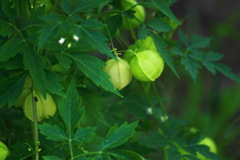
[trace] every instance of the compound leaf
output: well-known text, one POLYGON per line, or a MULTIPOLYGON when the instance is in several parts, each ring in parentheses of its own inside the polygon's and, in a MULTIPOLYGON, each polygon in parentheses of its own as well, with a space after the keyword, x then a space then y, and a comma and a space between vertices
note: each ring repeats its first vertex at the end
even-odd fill
POLYGON ((57 126, 56 125, 52 126, 51 125, 47 123, 42 123, 44 124, 38 124, 38 128, 40 129, 40 133, 46 136, 46 140, 47 139, 55 141, 67 141, 68 139, 68 138, 65 134, 63 130, 57 126))
POLYGON ((88 127, 84 128, 81 128, 76 131, 74 135, 72 140, 75 142, 79 143, 86 142, 90 141, 92 138, 96 129, 96 127, 88 127))
POLYGON ((60 77, 55 73, 51 71, 47 70, 45 70, 46 78, 46 82, 47 90, 53 94, 56 94, 60 96, 64 96, 65 95, 61 90, 65 88, 58 82, 62 80, 61 77, 60 77))
POLYGON ((100 3, 101 4, 103 2, 107 1, 105 0, 82 0, 78 2, 73 10, 71 14, 78 12, 86 12, 90 11, 94 8, 98 7, 100 3))
POLYGON ((135 152, 127 150, 119 150, 115 151, 112 151, 107 153, 114 157, 118 160, 123 160, 121 159, 128 160, 145 160, 142 156, 135 152))
POLYGON ((0 62, 6 62, 9 58, 13 57, 18 53, 22 46, 22 40, 20 39, 12 39, 3 44, 0 48, 0 62))
POLYGON ((172 28, 165 22, 160 19, 162 18, 151 18, 153 19, 149 19, 145 24, 147 26, 155 30, 155 31, 162 32, 169 32, 172 28))

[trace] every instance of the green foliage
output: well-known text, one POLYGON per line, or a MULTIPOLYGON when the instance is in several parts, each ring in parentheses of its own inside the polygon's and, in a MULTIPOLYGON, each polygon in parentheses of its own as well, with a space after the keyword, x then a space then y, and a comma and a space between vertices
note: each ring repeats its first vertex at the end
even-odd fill
MULTIPOLYGON (((152 154, 156 154, 155 159, 174 160, 197 160, 198 153, 212 160, 220 160, 219 156, 211 152, 207 146, 198 144, 204 135, 199 132, 192 132, 189 123, 175 119, 172 113, 164 107, 166 101, 175 101, 165 97, 160 98, 165 90, 164 85, 161 81, 142 83, 133 78, 130 85, 120 91, 115 88, 110 80, 110 76, 102 69, 105 65, 104 61, 110 58, 117 60, 116 56, 127 50, 131 40, 145 39, 150 35, 158 52, 165 62, 166 70, 173 71, 162 75, 172 77, 173 83, 185 75, 179 69, 182 65, 196 83, 197 77, 201 75, 200 69, 205 68, 214 75, 219 72, 235 81, 240 83, 240 78, 232 72, 229 67, 219 62, 223 58, 222 54, 214 52, 210 47, 211 39, 195 35, 189 36, 181 30, 178 31, 179 41, 174 41, 171 37, 182 22, 171 11, 169 6, 177 0, 145 0, 139 1, 128 10, 123 10, 120 0, 43 0, 39 1, 31 0, 1 0, 0 27, 0 127, 0 141, 8 142, 11 153, 7 159, 12 159, 75 160, 146 160, 151 158, 152 154), (39 90, 45 99, 46 93, 50 92, 57 106, 57 111, 55 115, 40 122, 30 122, 24 115, 23 106, 17 108, 13 107, 24 91, 27 77, 32 79, 33 84, 30 90, 33 95, 35 90, 39 90), (133 8, 140 4, 155 14, 143 23, 139 23, 138 29, 122 30, 123 17, 131 19, 135 19, 133 8), (63 69, 56 72, 51 67, 56 64, 60 64, 63 69)), ((227 111, 224 107, 230 102, 223 97, 215 124, 227 126, 226 120, 237 110, 235 106, 230 107, 227 111)), ((186 116, 190 122, 194 117, 191 113, 198 114, 192 109, 186 110, 186 116)), ((37 97, 32 97, 34 100, 32 106, 33 114, 36 118, 36 107, 37 97)), ((200 103, 199 94, 191 97, 200 103)), ((234 96, 230 91, 226 92, 230 98, 234 96)), ((129 51, 134 53, 136 48, 132 47, 129 51)), ((192 103, 188 99, 190 109, 192 103)), ((234 104, 236 105, 240 102, 236 100, 234 104)), ((46 109, 51 108, 50 104, 46 109)), ((194 95, 194 91, 189 95, 194 95)))

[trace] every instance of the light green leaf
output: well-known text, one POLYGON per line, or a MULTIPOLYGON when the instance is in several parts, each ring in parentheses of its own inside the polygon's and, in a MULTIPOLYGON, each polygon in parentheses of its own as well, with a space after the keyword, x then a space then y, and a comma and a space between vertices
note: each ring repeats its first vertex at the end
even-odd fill
POLYGON ((47 123, 42 123, 44 124, 38 124, 38 128, 40 129, 40 133, 46 136, 46 140, 47 139, 55 141, 68 141, 68 137, 67 137, 62 129, 57 126, 56 125, 52 126, 51 125, 47 123))
POLYGON ((99 111, 102 109, 101 100, 100 96, 98 95, 94 92, 90 90, 81 88, 79 92, 81 96, 82 100, 85 105, 86 110, 87 110, 101 123, 105 125, 110 127, 110 126, 106 121, 104 118, 104 115, 99 111))
POLYGON ((0 62, 6 62, 9 58, 13 57, 18 53, 22 46, 22 40, 18 39, 12 39, 3 44, 0 48, 0 62))
POLYGON ((76 125, 84 112, 84 108, 79 105, 81 105, 81 101, 78 95, 78 93, 76 89, 75 79, 73 79, 70 84, 67 90, 66 96, 65 97, 61 97, 61 100, 58 101, 58 106, 60 114, 64 122, 68 132, 68 137, 71 138, 72 133, 76 125))
POLYGON ((126 122, 123 124, 118 128, 117 129, 117 125, 113 126, 109 131, 106 137, 106 140, 102 143, 101 148, 101 150, 104 150, 114 148, 118 146, 119 146, 124 143, 135 133, 134 129, 135 129, 138 123, 139 122, 135 122, 128 125, 126 122))
POLYGON ((177 77, 179 78, 179 76, 174 66, 172 57, 170 56, 170 52, 166 49, 167 45, 164 41, 160 36, 155 34, 156 33, 150 32, 150 36, 151 36, 158 51, 161 55, 161 56, 165 62, 165 63, 169 64, 168 65, 177 77))
POLYGON ((104 71, 102 69, 103 66, 105 66, 105 63, 98 59, 92 56, 77 54, 79 55, 68 55, 71 56, 78 67, 88 78, 92 79, 94 83, 98 86, 100 86, 107 91, 110 91, 115 94, 121 97, 123 97, 122 96, 113 85, 110 81, 109 78, 108 74, 104 71))
POLYGON ((87 127, 85 128, 81 128, 76 131, 72 139, 74 143, 75 142, 79 143, 86 142, 87 142, 91 140, 93 136, 96 129, 96 127, 87 127))
POLYGON ((153 19, 149 19, 145 24, 147 26, 155 30, 155 31, 162 32, 169 32, 172 28, 165 22, 160 19, 162 18, 151 18, 153 19))
POLYGON ((56 94, 60 96, 64 96, 65 94, 61 91, 65 88, 58 82, 62 80, 61 77, 60 77, 55 73, 51 71, 47 70, 45 70, 46 78, 46 82, 47 90, 53 94, 56 94))
POLYGON ((163 13, 171 19, 178 23, 179 24, 181 24, 179 21, 174 15, 168 6, 165 2, 165 0, 152 0, 152 3, 163 13))
POLYGON ((44 70, 45 69, 47 69, 47 66, 44 60, 40 55, 36 53, 32 47, 27 44, 25 46, 24 58, 23 60, 25 68, 30 71, 31 76, 33 80, 36 84, 36 85, 42 94, 45 99, 46 96, 46 76, 44 70))

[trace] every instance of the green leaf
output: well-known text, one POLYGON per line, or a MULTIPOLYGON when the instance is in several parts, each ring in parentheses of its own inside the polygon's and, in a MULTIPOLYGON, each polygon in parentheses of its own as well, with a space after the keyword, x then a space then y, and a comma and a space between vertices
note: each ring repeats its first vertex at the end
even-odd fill
POLYGON ((18 39, 12 39, 3 44, 0 48, 0 62, 6 62, 9 58, 13 57, 18 53, 22 46, 22 40, 18 39))
POLYGON ((10 58, 8 61, 4 62, 0 62, 0 68, 4 68, 6 70, 11 70, 18 69, 23 67, 23 56, 19 54, 17 54, 14 58, 10 58))
POLYGON ((12 7, 12 2, 8 0, 4 0, 0 3, 2 3, 1 8, 1 9, 4 13, 4 14, 8 20, 8 21, 12 23, 16 19, 18 15, 15 7, 13 5, 12 7))
POLYGON ((162 18, 151 18, 153 19, 149 19, 145 24, 147 26, 155 30, 155 31, 162 32, 169 32, 172 28, 165 22, 160 19, 162 18))
POLYGON ((111 38, 114 37, 118 29, 121 29, 122 23, 122 19, 121 14, 118 14, 107 18, 105 21, 106 26, 107 25, 106 29, 105 27, 102 33, 106 36, 104 37, 108 37, 108 39, 110 39, 109 35, 110 33, 111 38))
POLYGON ((181 64, 184 65, 185 65, 185 69, 189 72, 190 76, 193 78, 194 82, 196 82, 197 74, 199 73, 198 69, 201 68, 201 64, 200 66, 199 62, 196 61, 187 55, 183 57, 181 61, 181 64))
POLYGON ((114 157, 118 160, 123 160, 121 159, 128 160, 144 160, 146 159, 142 157, 142 156, 135 152, 127 150, 119 150, 115 151, 112 151, 107 153, 114 157))
POLYGON ((64 68, 68 69, 72 66, 69 65, 73 62, 72 61, 70 57, 65 55, 66 54, 60 53, 55 53, 55 57, 59 60, 59 62, 63 67, 64 65, 64 68))
POLYGON ((55 141, 68 141, 68 137, 66 136, 64 132, 60 127, 56 126, 57 125, 51 126, 51 125, 47 123, 42 123, 44 124, 38 124, 38 128, 40 129, 40 133, 46 136, 46 140, 47 139, 55 141))
POLYGON ((99 121, 99 122, 105 125, 110 127, 110 126, 106 121, 104 118, 104 115, 99 111, 102 109, 101 100, 100 96, 98 95, 94 92, 90 90, 86 89, 80 89, 79 93, 80 93, 82 100, 85 106, 85 109, 90 111, 89 112, 99 121))
POLYGON ((153 131, 150 135, 145 137, 146 138, 142 140, 138 143, 141 144, 148 145, 152 145, 156 146, 157 145, 163 147, 165 147, 168 143, 169 140, 164 137, 165 136, 158 134, 160 133, 154 132, 153 131))
POLYGON ((33 80, 36 84, 38 88, 42 94, 45 99, 46 96, 46 76, 44 70, 44 69, 48 69, 47 68, 46 64, 43 58, 38 54, 34 51, 34 49, 27 44, 25 46, 24 58, 23 60, 25 68, 30 71, 31 76, 33 80))
POLYGON ((171 49, 171 52, 176 55, 183 56, 185 55, 180 48, 176 47, 175 47, 171 49))
POLYGON ((137 121, 128 125, 126 121, 124 124, 122 124, 118 129, 117 125, 113 126, 109 131, 106 137, 106 140, 102 143, 101 148, 101 150, 104 150, 114 148, 118 146, 119 146, 124 143, 135 133, 134 129, 135 129, 138 123, 137 121))
POLYGON ((0 25, 1 23, 0 28, 0 35, 2 35, 2 37, 6 37, 6 36, 10 39, 12 36, 14 32, 10 22, 6 21, 3 17, 1 13, 0 15, 0 25))
POLYGON ((68 55, 71 56, 78 67, 88 78, 92 79, 94 83, 98 86, 100 86, 107 91, 110 91, 115 94, 121 97, 123 97, 122 96, 113 85, 110 81, 109 78, 108 74, 104 71, 102 69, 103 66, 105 66, 105 63, 98 59, 92 56, 84 55, 80 55, 68 55))
POLYGON ((215 67, 219 72, 233 80, 237 82, 240 82, 240 78, 235 74, 231 72, 231 68, 223 64, 219 63, 215 63, 215 67))
POLYGON ((170 56, 170 52, 166 49, 167 45, 164 41, 160 36, 155 34, 156 33, 150 32, 150 36, 151 36, 158 51, 161 55, 163 59, 168 65, 177 77, 179 78, 179 76, 174 66, 172 57, 170 56))
POLYGON ((180 41, 184 44, 185 44, 186 47, 188 47, 190 42, 189 41, 188 35, 184 34, 185 33, 181 30, 179 30, 178 35, 179 33, 180 41))
POLYGON ((115 58, 115 57, 110 51, 110 49, 105 42, 107 40, 104 36, 99 33, 93 32, 82 28, 82 30, 83 30, 85 34, 84 39, 89 42, 87 43, 89 44, 95 49, 99 50, 100 52, 104 53, 109 56, 113 58, 115 58))
POLYGON ((42 158, 45 160, 63 160, 61 158, 54 156, 43 156, 42 158))
POLYGON ((212 37, 208 38, 207 38, 200 36, 193 35, 191 38, 191 46, 190 44, 189 48, 203 48, 207 47, 210 43, 212 39, 212 37))
POLYGON ((47 90, 53 94, 56 94, 60 96, 64 96, 65 94, 60 90, 62 90, 65 88, 58 82, 62 80, 61 77, 60 77, 55 73, 51 71, 47 70, 45 70, 46 78, 46 82, 47 90))
POLYGON ((179 24, 181 24, 179 21, 174 15, 168 6, 165 2, 164 0, 152 0, 152 3, 163 13, 171 19, 178 23, 179 24))
POLYGON ((58 23, 60 20, 56 14, 52 13, 49 14, 41 16, 38 17, 46 22, 51 23, 58 23))
POLYGON ((140 40, 142 39, 146 39, 146 38, 149 34, 149 32, 147 28, 144 24, 140 24, 138 28, 138 36, 140 40))
POLYGON ((81 23, 81 26, 88 29, 100 29, 104 27, 105 27, 105 25, 97 20, 98 19, 90 19, 88 20, 87 20, 81 23))
POLYGON ((78 93, 76 89, 75 79, 73 79, 70 84, 67 90, 66 96, 65 97, 61 97, 61 100, 58 101, 58 106, 60 114, 64 122, 67 129, 69 138, 71 138, 70 136, 75 127, 75 126, 80 119, 84 111, 84 108, 79 105, 81 105, 81 101, 78 95, 78 93))
POLYGON ((9 107, 13 106, 13 105, 17 100, 21 94, 23 89, 24 83, 25 85, 25 80, 27 76, 27 73, 24 74, 14 75, 6 78, 1 81, 0 84, 0 108, 7 102, 9 107))
POLYGON ((71 1, 67 0, 62 0, 62 4, 61 2, 60 5, 64 12, 70 15, 71 9, 71 1))
POLYGON ((95 133, 94 133, 96 129, 96 127, 88 127, 84 128, 81 128, 76 131, 72 139, 74 143, 75 142, 79 143, 91 141, 92 138, 95 133))
POLYGON ((87 12, 92 10, 93 8, 97 8, 99 4, 106 1, 107 0, 82 0, 78 2, 73 10, 71 14, 78 12, 87 12))
POLYGON ((58 31, 58 24, 53 24, 51 25, 47 25, 47 26, 43 28, 38 31, 40 33, 38 46, 38 53, 40 49, 46 44, 50 42, 53 38, 54 37, 57 35, 58 31))

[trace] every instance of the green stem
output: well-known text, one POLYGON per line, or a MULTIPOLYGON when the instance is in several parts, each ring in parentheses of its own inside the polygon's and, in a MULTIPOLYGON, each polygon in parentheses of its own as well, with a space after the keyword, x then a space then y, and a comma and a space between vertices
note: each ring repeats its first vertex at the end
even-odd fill
POLYGON ((69 146, 71 158, 70 160, 74 160, 73 154, 72 143, 72 139, 70 137, 69 142, 69 146))
POLYGON ((168 117, 165 110, 163 105, 161 99, 157 90, 157 88, 154 82, 151 82, 152 84, 153 89, 158 101, 158 102, 161 112, 162 115, 160 119, 164 122, 166 121, 168 117))
POLYGON ((33 90, 32 93, 32 98, 33 114, 33 121, 34 119, 33 124, 33 136, 34 146, 35 152, 34 150, 35 154, 35 159, 33 160, 39 160, 39 153, 38 148, 39 150, 38 145, 38 126, 37 126, 38 124, 37 119, 37 115, 36 102, 34 96, 35 98, 35 90, 33 90))
POLYGON ((103 151, 99 151, 97 152, 90 152, 79 155, 74 157, 74 159, 81 157, 91 155, 97 154, 101 153, 99 154, 104 153, 103 151))
POLYGON ((156 109, 153 103, 152 102, 150 97, 143 84, 144 83, 139 81, 141 87, 147 100, 149 104, 152 109, 154 117, 157 122, 158 125, 158 119, 159 119, 157 115, 156 109))

